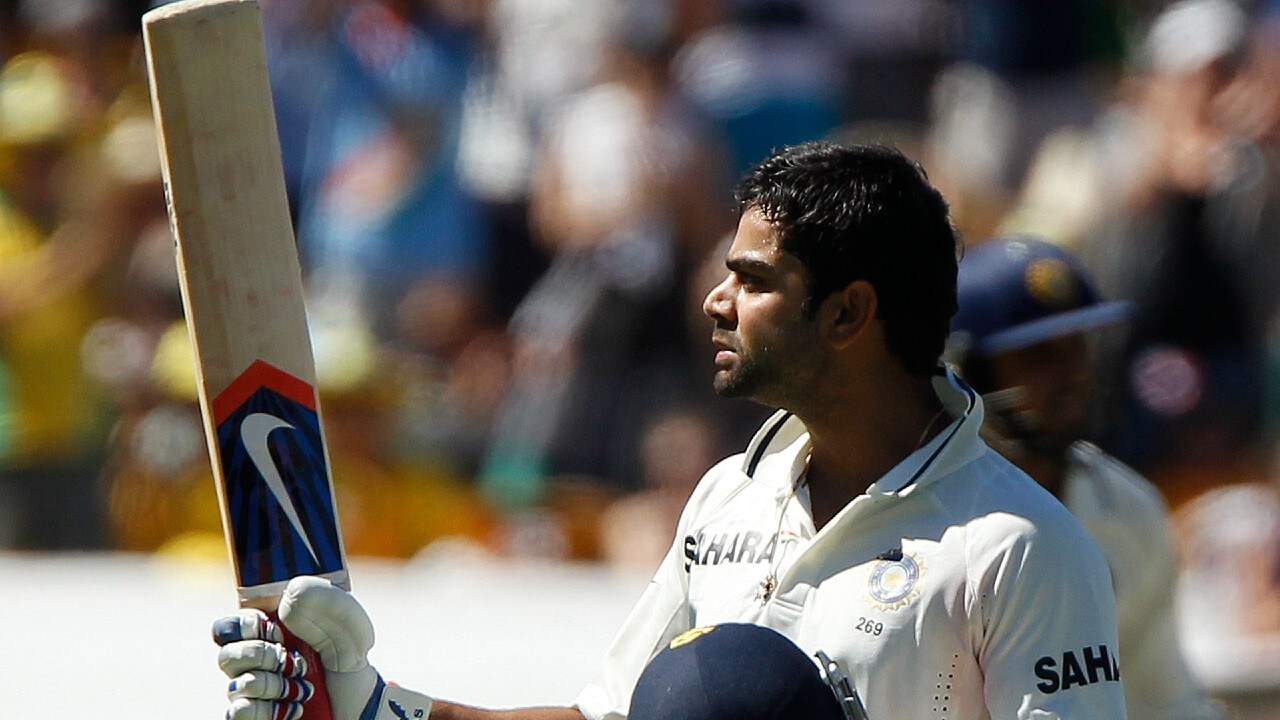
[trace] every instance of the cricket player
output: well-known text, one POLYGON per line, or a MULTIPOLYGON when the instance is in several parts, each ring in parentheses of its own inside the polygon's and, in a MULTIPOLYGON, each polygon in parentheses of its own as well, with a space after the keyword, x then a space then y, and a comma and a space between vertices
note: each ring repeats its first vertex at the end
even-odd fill
POLYGON ((946 357, 958 364, 965 379, 987 399, 987 428, 992 444, 1064 503, 1099 545, 1109 565, 1117 600, 1120 647, 1124 657, 1126 707, 1130 720, 1164 719, 1205 720, 1221 718, 1223 713, 1201 693, 1189 673, 1178 644, 1173 603, 1177 569, 1165 503, 1156 488, 1128 467, 1085 440, 1090 383, 1089 332, 1125 320, 1128 304, 1102 299, 1079 262, 1059 247, 1036 237, 1017 236, 993 239, 969 249, 960 265, 958 289, 960 307, 946 357))
MULTIPOLYGON (((713 324, 714 386, 722 396, 745 398, 779 408, 744 450, 711 468, 696 487, 678 523, 672 547, 606 654, 599 676, 567 707, 493 711, 467 707, 386 683, 366 659, 373 638, 371 620, 350 594, 312 577, 292 580, 280 605, 281 623, 320 652, 337 720, 431 717, 435 720, 617 720, 628 718, 637 681, 652 658, 684 633, 702 626, 746 623, 772 628, 813 657, 820 651, 851 681, 872 720, 1121 719, 1125 717, 1113 589, 1104 557, 1073 516, 1043 488, 982 441, 983 400, 939 362, 956 307, 957 243, 945 202, 919 166, 891 148, 814 143, 781 149, 757 165, 739 186, 740 224, 726 258, 726 275, 704 301, 713 324)), ((214 624, 221 668, 232 678, 230 716, 235 720, 293 717, 290 701, 308 693, 294 676, 295 660, 275 642, 281 630, 248 610, 214 624)))

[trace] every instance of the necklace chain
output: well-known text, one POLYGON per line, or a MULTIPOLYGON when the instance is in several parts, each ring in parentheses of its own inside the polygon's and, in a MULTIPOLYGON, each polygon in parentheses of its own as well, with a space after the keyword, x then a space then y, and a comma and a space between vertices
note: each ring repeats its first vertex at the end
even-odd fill
POLYGON ((776 531, 774 537, 774 553, 771 559, 768 572, 756 590, 755 598, 763 604, 767 603, 772 596, 777 587, 777 567, 780 562, 783 550, 781 530, 785 517, 786 510, 792 499, 796 497, 799 489, 807 484, 812 455, 811 451, 800 475, 793 484, 790 492, 783 502, 780 511, 776 531))

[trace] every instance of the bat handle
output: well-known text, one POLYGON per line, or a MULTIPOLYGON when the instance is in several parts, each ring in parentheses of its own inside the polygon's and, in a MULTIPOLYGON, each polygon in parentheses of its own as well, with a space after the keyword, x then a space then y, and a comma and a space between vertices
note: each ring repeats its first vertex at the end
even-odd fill
POLYGON ((306 661, 307 673, 302 677, 313 685, 314 692, 311 698, 303 704, 303 716, 309 720, 335 720, 325 680, 325 671, 319 653, 288 630, 273 611, 269 615, 280 629, 284 637, 285 647, 300 654, 306 661))

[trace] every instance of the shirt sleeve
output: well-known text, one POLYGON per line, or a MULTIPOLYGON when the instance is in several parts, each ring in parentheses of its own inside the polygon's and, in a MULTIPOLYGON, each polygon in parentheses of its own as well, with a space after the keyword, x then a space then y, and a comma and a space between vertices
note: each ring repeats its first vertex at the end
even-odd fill
POLYGON ((1162 517, 1143 525, 1144 561, 1131 576, 1117 578, 1117 585, 1126 585, 1119 600, 1122 611, 1120 642, 1125 654, 1125 691, 1128 713, 1131 720, 1153 720, 1157 718, 1176 720, 1223 720, 1224 710, 1203 693, 1191 674, 1178 641, 1178 633, 1175 623, 1175 583, 1177 569, 1168 522, 1162 517))
POLYGON ((1225 710, 1205 695, 1191 674, 1180 646, 1175 613, 1175 590, 1178 570, 1167 506, 1157 489, 1130 468, 1091 445, 1081 443, 1075 447, 1066 504, 1099 545, 1110 568, 1116 595, 1120 646, 1124 656, 1124 686, 1126 707, 1130 720, 1222 720, 1225 710))
POLYGON ((1124 720, 1125 714, 1114 597, 1107 567, 1096 545, 1064 510, 1032 523, 1021 518, 987 517, 982 535, 990 540, 970 545, 971 621, 978 659, 984 675, 984 697, 991 717, 1025 720, 1124 720))

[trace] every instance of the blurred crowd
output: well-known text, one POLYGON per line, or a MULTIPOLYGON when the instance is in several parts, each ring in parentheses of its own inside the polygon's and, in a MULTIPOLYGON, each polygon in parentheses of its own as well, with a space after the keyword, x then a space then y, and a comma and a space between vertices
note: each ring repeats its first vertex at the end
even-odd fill
MULTIPOLYGON (((952 205, 955 223, 970 245, 999 234, 1036 233, 1082 256, 1109 296, 1133 302, 1134 316, 1124 330, 1098 337, 1096 440, 1158 484, 1185 530, 1184 564, 1209 583, 1247 559, 1261 587, 1280 587, 1280 1, 1084 0, 260 0, 289 196, 301 259, 343 531, 350 554, 405 558, 439 546, 522 557, 599 560, 647 568, 666 551, 676 516, 694 482, 718 459, 741 449, 767 409, 716 398, 702 297, 723 272, 722 253, 737 221, 731 194, 736 177, 773 147, 816 139, 890 142, 920 160, 952 205)), ((138 27, 148 0, 0 0, 0 548, 224 552, 162 191, 138 27)))

